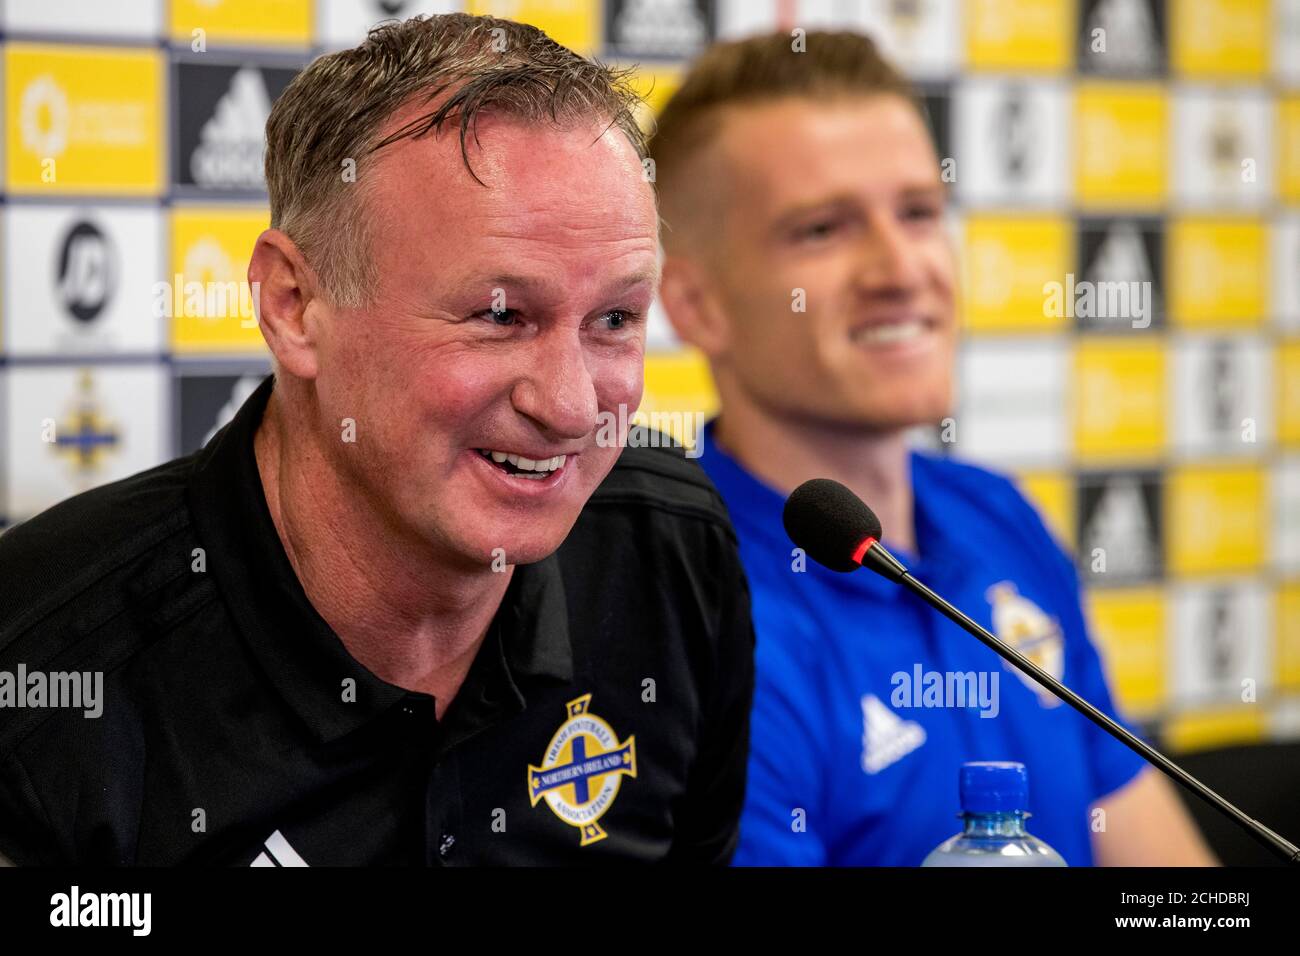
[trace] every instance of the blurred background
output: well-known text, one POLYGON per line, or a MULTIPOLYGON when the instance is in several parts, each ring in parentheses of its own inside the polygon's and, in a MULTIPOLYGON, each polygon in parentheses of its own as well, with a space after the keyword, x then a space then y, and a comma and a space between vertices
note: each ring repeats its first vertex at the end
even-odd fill
MULTIPOLYGON (((1300 0, 464 0, 0 0, 4 172, 0 216, 0 532, 67 496, 199 448, 270 369, 244 282, 249 252, 268 219, 262 175, 263 128, 273 99, 313 55, 358 43, 375 21, 459 9, 534 22, 562 44, 613 63, 637 64, 649 114, 673 91, 685 62, 711 40, 776 29, 854 28, 872 34, 922 90, 953 199, 951 226, 963 263, 965 340, 959 364, 959 409, 923 443, 1016 475, 1078 562, 1090 616, 1122 706, 1154 736, 1251 812, 1278 823, 1295 819, 1300 737, 1300 0)), ((714 406, 707 371, 657 316, 652 326, 644 410, 710 412, 714 406)))

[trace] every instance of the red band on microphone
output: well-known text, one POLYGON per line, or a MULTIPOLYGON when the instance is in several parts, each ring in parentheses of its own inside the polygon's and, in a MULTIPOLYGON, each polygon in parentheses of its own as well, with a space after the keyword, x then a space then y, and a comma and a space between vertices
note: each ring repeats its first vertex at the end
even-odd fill
POLYGON ((867 536, 857 547, 852 556, 853 561, 860 565, 867 552, 873 545, 877 543, 877 539, 872 536, 867 536))

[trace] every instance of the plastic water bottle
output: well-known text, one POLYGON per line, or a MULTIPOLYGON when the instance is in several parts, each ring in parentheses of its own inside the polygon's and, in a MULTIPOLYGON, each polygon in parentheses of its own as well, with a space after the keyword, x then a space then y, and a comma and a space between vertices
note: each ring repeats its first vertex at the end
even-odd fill
POLYGON ((1017 762, 966 762, 962 766, 958 777, 964 830, 941 844, 926 857, 921 866, 947 866, 964 867, 1009 866, 1043 867, 1067 865, 1061 856, 1047 844, 1029 834, 1024 827, 1028 793, 1028 780, 1025 766, 1017 762))

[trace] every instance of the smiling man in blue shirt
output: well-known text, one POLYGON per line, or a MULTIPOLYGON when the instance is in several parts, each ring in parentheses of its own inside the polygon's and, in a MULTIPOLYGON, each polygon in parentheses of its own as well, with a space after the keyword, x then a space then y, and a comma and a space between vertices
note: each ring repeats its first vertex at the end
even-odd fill
POLYGON ((984 470, 908 449, 906 431, 949 414, 956 333, 956 267, 943 222, 946 196, 934 147, 907 82, 858 34, 813 32, 800 52, 785 33, 716 46, 699 59, 663 111, 653 141, 665 253, 662 301, 678 333, 708 356, 722 411, 704 433, 701 462, 729 504, 751 585, 758 642, 749 780, 737 864, 915 864, 958 828, 957 774, 966 760, 1017 760, 1030 774, 1029 828, 1075 865, 1214 864, 1167 779, 915 598, 876 575, 831 573, 793 552, 780 520, 787 493, 809 477, 832 477, 856 491, 881 516, 887 546, 922 579, 1098 706, 1115 713, 1102 669, 1082 614, 1075 570, 1031 506, 1007 479, 984 470))

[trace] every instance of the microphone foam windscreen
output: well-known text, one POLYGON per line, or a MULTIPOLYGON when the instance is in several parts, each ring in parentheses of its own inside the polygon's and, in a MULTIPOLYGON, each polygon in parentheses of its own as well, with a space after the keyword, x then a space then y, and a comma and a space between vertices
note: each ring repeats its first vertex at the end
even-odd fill
POLYGON ((861 566, 851 558, 861 542, 869 536, 879 540, 882 532, 880 522, 868 506, 848 488, 832 479, 819 478, 806 481, 793 491, 786 501, 783 512, 783 525, 792 542, 819 563, 834 571, 845 572, 856 570, 861 566))

